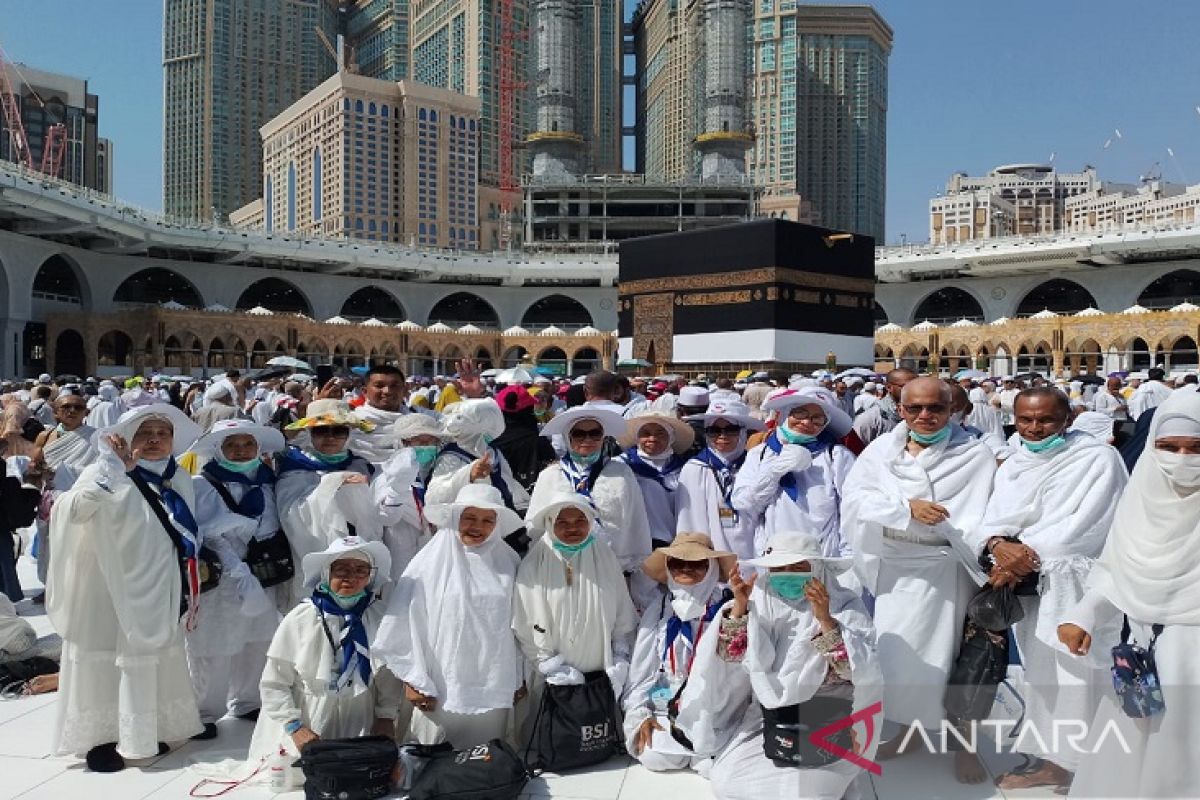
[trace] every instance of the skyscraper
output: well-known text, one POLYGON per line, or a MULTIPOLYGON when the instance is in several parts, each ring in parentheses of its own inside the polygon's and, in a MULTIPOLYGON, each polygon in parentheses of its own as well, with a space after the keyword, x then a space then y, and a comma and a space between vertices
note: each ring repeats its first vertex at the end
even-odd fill
POLYGON ((336 63, 318 38, 318 29, 332 42, 339 32, 339 0, 165 0, 163 50, 164 76, 164 207, 167 214, 198 220, 217 219, 263 195, 260 127, 335 72, 336 63))
POLYGON ((394 82, 408 79, 410 71, 409 24, 409 0, 341 0, 344 11, 343 28, 357 72, 365 76, 394 82))

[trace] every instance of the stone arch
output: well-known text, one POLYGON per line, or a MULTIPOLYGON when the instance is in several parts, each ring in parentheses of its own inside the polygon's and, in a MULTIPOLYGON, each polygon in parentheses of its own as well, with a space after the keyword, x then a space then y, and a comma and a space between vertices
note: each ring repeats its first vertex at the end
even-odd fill
POLYGON ((1103 359, 1101 346, 1097 340, 1091 337, 1071 341, 1064 349, 1064 363, 1073 375, 1086 374, 1098 374, 1103 368, 1103 359))
POLYGON ((411 347, 409 356, 410 370, 414 375, 418 375, 429 377, 433 376, 435 362, 432 349, 427 344, 422 344, 411 347))
POLYGON ((462 347, 454 343, 447 343, 440 352, 439 358, 443 361, 460 359, 466 357, 462 347))
POLYGON ((376 285, 368 285, 360 288, 350 294, 341 305, 340 316, 353 321, 360 321, 373 317, 382 321, 394 324, 406 320, 407 316, 404 307, 393 294, 376 285))
POLYGON ((491 351, 486 347, 481 345, 476 348, 474 359, 478 364, 480 369, 490 369, 495 366, 491 351))
POLYGON ((524 361, 527 357, 529 352, 525 347, 517 345, 509 347, 505 349, 501 358, 501 364, 502 368, 508 368, 516 366, 524 361))
POLYGON ((207 349, 207 355, 206 366, 210 369, 225 369, 227 355, 224 340, 219 337, 214 337, 210 342, 207 349))
POLYGON ((454 292, 445 296, 434 305, 430 312, 426 325, 441 322, 453 328, 471 323, 484 328, 500 328, 499 316, 494 306, 481 296, 471 292, 454 292))
POLYGON ((565 375, 567 366, 567 357, 565 351, 560 347, 555 345, 551 345, 542 348, 537 354, 536 361, 539 367, 547 368, 553 371, 557 374, 565 375))
MULTIPOLYGON (((54 370, 56 374, 73 374, 81 376, 87 372, 84 338, 77 330, 67 328, 61 331, 55 340, 54 353, 54 370)), ((132 340, 129 340, 130 349, 132 349, 132 340)))
POLYGON ((1184 302, 1200 302, 1200 271, 1192 269, 1178 269, 1166 273, 1150 281, 1138 294, 1137 303, 1148 308, 1169 308, 1184 302))
POLYGON ((1061 314, 1077 312, 1089 307, 1096 307, 1096 300, 1090 291, 1075 281, 1063 278, 1056 278, 1037 284, 1024 294, 1015 311, 1016 316, 1029 316, 1045 309, 1061 314))
POLYGON ((112 299, 114 303, 147 304, 158 305, 169 301, 173 301, 192 308, 203 308, 205 304, 200 293, 193 283, 177 271, 161 267, 154 267, 138 271, 123 280, 115 291, 112 299))
POLYGON ((596 370, 602 368, 603 364, 602 357, 599 351, 593 346, 588 345, 577 348, 572 356, 572 374, 586 374, 596 370))
POLYGON ((522 314, 519 324, 526 328, 536 328, 554 325, 561 328, 580 327, 594 324, 592 316, 585 306, 575 299, 562 294, 550 294, 537 299, 526 307, 522 314))
POLYGON ((1016 359, 1016 369, 1017 373, 1030 372, 1038 372, 1044 375, 1050 373, 1053 367, 1053 356, 1051 346, 1044 341, 1039 341, 1036 345, 1029 343, 1023 343, 1018 349, 1016 359))
POLYGON ((1149 369, 1153 364, 1153 356, 1148 343, 1143 337, 1137 336, 1129 340, 1125 348, 1125 368, 1130 371, 1137 371, 1149 369))
POLYGON ((929 350, 925 347, 918 348, 915 343, 906 346, 900 353, 898 366, 903 368, 912 369, 918 373, 922 373, 926 371, 928 367, 929 357, 929 350))
POLYGON ((1196 369, 1200 364, 1200 354, 1198 354, 1196 338, 1188 335, 1181 335, 1161 350, 1162 360, 1167 370, 1196 369))
POLYGON ((312 317, 312 304, 306 295, 295 284, 282 278, 268 277, 254 282, 242 292, 236 304, 238 310, 248 310, 257 306, 261 306, 277 313, 299 313, 312 317))
POLYGON ((48 257, 40 264, 33 280, 32 291, 35 298, 77 305, 84 311, 91 311, 93 306, 90 287, 86 274, 76 261, 65 254, 60 253, 48 257))
POLYGON ((133 366, 133 340, 126 332, 116 329, 107 331, 97 340, 97 362, 99 366, 133 366))
POLYGON ((984 318, 982 304, 974 294, 958 286, 946 286, 931 291, 915 306, 911 323, 919 322, 927 319, 936 323, 953 322, 964 318, 982 322, 984 318))

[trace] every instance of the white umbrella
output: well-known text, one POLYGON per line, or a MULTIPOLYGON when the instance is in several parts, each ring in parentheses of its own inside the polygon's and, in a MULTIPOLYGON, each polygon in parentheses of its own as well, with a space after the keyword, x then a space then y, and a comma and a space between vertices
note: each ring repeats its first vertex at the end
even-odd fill
POLYGON ((843 379, 847 377, 874 377, 877 373, 871 369, 860 367, 855 367, 847 369, 836 375, 836 379, 843 379))
POLYGON ((280 366, 298 370, 313 372, 312 367, 306 362, 290 356, 276 356, 265 363, 270 366, 280 366))
POLYGON ((981 380, 985 379, 989 377, 988 373, 980 370, 972 369, 963 369, 955 374, 955 379, 960 380, 964 379, 981 380))
POLYGON ((500 374, 501 370, 497 368, 491 368, 480 373, 480 377, 487 378, 491 378, 495 377, 500 374))
POLYGON ((515 367, 500 371, 496 376, 496 383, 513 384, 528 384, 533 382, 533 376, 526 370, 520 367, 515 367))

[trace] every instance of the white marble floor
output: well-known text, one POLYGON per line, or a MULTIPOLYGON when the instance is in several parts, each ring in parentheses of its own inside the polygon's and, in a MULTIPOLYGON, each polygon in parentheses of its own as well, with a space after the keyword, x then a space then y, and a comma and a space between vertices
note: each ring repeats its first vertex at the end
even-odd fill
MULTIPOLYGON (((219 723, 219 737, 209 742, 187 742, 161 757, 132 765, 121 773, 106 775, 87 772, 79 759, 48 756, 54 722, 56 695, 0 701, 0 800, 63 800, 87 797, 108 800, 183 800, 201 779, 188 765, 244 757, 253 724, 228 717, 219 723)), ((529 783, 524 797, 569 800, 634 800, 683 797, 696 800, 713 797, 705 780, 693 774, 655 774, 626 759, 614 760, 598 768, 568 775, 546 775, 529 783)), ((857 785, 862 800, 985 800, 989 798, 1054 798, 1047 790, 1002 793, 990 782, 970 788, 953 780, 951 757, 918 754, 885 763, 880 777, 864 774, 857 785)), ((52 632, 41 608, 26 600, 17 606, 20 613, 32 622, 40 635, 52 632)), ((242 787, 224 796, 252 800, 276 796, 264 788, 242 787)), ((23 559, 19 569, 28 596, 39 591, 32 564, 23 559)), ((1002 759, 986 758, 987 766, 994 775, 1010 764, 1002 759)), ((277 796, 293 800, 303 800, 302 791, 277 796)))

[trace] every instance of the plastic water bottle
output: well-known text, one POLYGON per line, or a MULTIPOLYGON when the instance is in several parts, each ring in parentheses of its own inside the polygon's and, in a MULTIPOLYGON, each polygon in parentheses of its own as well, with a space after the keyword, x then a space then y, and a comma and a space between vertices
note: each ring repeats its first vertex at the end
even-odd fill
POLYGON ((288 754, 285 748, 281 746, 275 754, 268 760, 268 766, 270 777, 270 788, 276 793, 289 791, 295 787, 295 779, 293 763, 293 757, 288 754))

